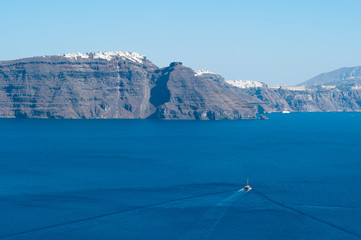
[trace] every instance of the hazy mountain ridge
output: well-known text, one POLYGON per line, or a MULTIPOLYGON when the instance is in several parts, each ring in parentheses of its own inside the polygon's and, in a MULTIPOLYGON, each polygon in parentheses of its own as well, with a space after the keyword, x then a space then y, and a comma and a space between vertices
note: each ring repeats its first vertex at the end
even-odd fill
POLYGON ((329 72, 323 73, 312 78, 298 85, 303 86, 310 86, 331 85, 337 85, 335 86, 344 85, 350 85, 361 84, 361 66, 358 66, 354 67, 348 67, 342 68, 329 72))

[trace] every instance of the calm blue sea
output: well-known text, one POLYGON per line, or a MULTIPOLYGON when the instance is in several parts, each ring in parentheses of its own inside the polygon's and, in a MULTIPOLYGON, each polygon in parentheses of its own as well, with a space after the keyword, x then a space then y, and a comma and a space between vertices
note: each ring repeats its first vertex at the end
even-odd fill
POLYGON ((341 239, 361 239, 361 113, 296 113, 292 114, 270 114, 269 120, 219 121, 162 121, 140 120, 46 120, 0 119, 0 239, 87 239, 155 239, 159 240, 182 239, 341 239), (253 190, 246 192, 238 190, 244 186, 248 177, 253 190))

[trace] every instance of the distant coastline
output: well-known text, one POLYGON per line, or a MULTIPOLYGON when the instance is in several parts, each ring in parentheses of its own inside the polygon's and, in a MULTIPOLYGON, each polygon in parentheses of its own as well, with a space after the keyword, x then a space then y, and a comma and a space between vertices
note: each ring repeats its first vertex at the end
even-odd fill
POLYGON ((66 119, 173 119, 196 120, 218 120, 257 119, 262 114, 276 112, 361 112, 361 74, 360 67, 345 68, 322 74, 297 86, 270 86, 258 81, 226 80, 221 76, 206 70, 195 71, 179 62, 173 62, 168 67, 162 68, 155 65, 146 57, 136 52, 116 52, 77 53, 28 58, 16 60, 0 62, 0 118, 43 118, 66 119))

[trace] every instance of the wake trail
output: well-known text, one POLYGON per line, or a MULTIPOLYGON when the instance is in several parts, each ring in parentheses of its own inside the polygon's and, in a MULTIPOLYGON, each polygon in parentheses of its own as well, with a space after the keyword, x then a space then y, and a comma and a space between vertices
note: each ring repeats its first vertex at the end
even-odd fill
POLYGON ((328 208, 333 208, 350 209, 361 209, 358 207, 353 207, 355 206, 348 207, 350 206, 334 205, 328 205, 312 204, 292 204, 290 205, 299 206, 313 207, 328 208))
POLYGON ((272 199, 258 191, 253 189, 254 192, 265 199, 281 207, 292 211, 299 214, 307 217, 324 224, 354 236, 361 239, 361 234, 356 233, 339 226, 336 225, 332 223, 322 219, 309 214, 297 209, 286 205, 276 201, 272 199))
POLYGON ((226 213, 228 209, 232 204, 235 201, 242 195, 246 193, 246 191, 242 190, 238 190, 229 196, 225 198, 219 202, 214 206, 208 210, 198 222, 196 226, 194 231, 189 235, 184 238, 187 239, 209 239, 209 237, 222 218, 223 218, 226 213))
POLYGON ((135 207, 117 211, 107 213, 93 216, 85 218, 68 221, 61 223, 54 224, 22 231, 14 233, 12 233, 0 236, 0 239, 4 239, 13 237, 37 232, 56 228, 70 225, 89 221, 103 218, 117 215, 143 209, 150 208, 155 206, 159 206, 170 203, 175 202, 183 201, 191 199, 200 198, 215 195, 226 193, 234 192, 234 190, 227 190, 225 191, 221 191, 195 195, 184 197, 173 199, 171 199, 163 201, 135 207))

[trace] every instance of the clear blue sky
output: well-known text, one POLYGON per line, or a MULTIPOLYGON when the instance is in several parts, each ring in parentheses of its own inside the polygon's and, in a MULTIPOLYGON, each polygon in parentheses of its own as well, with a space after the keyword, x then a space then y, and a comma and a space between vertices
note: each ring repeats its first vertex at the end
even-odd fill
POLYGON ((341 67, 361 65, 361 0, 355 0, 244 0, 220 0, 216 1, 192 0, 125 0, 60 0, 0 0, 1 6, 0 60, 6 60, 32 56, 49 55, 72 52, 113 51, 135 51, 145 55, 158 66, 166 66, 172 61, 181 61, 187 66, 197 69, 205 69, 221 74, 227 79, 235 80, 239 79, 260 80, 272 85, 281 84, 296 84, 323 72, 333 70, 341 67))

